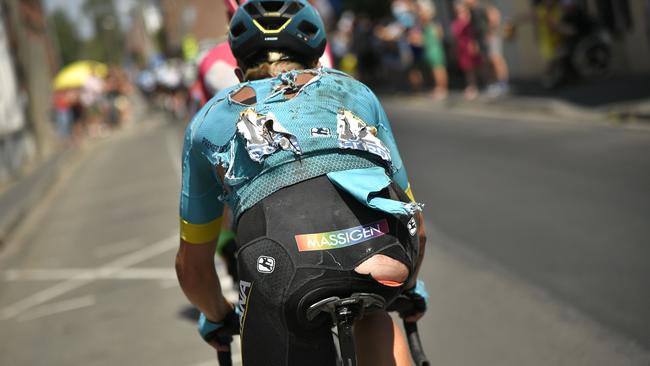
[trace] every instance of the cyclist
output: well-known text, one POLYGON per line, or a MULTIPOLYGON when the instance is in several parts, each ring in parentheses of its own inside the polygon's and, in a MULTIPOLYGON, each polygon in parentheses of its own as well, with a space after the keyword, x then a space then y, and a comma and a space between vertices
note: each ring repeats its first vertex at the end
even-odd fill
MULTIPOLYGON (((186 131, 183 159, 183 177, 180 207, 181 223, 181 242, 177 258, 177 271, 181 287, 190 301, 201 310, 200 334, 219 351, 224 349, 213 338, 233 309, 222 294, 213 259, 224 203, 230 208, 237 223, 239 286, 239 308, 243 365, 296 365, 300 364, 333 365, 336 352, 327 322, 306 322, 303 308, 327 296, 356 292, 375 292, 389 302, 405 291, 420 300, 414 287, 425 243, 421 206, 415 202, 386 116, 374 94, 365 86, 339 71, 317 67, 326 45, 323 23, 314 8, 304 0, 250 0, 233 15, 228 39, 239 67, 236 74, 244 82, 220 92, 196 115, 186 131)), ((358 358, 361 365, 410 365, 404 337, 384 310, 368 314, 356 324, 358 358)))
MULTIPOLYGON (((200 60, 198 74, 197 87, 202 91, 202 105, 206 102, 221 90, 238 83, 234 70, 237 68, 236 61, 233 56, 228 42, 223 42, 218 44, 213 48, 200 60)), ((223 0, 226 8, 228 19, 231 19, 235 12, 241 4, 245 3, 247 0, 223 0)), ((330 49, 327 45, 325 52, 320 59, 321 64, 326 67, 332 67, 333 63, 330 49)), ((315 2, 310 0, 310 4, 315 2)))

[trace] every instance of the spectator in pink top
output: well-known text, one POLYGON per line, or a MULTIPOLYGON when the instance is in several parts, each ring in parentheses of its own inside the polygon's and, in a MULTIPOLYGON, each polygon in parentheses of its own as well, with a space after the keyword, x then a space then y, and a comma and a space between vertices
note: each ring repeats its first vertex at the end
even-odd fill
POLYGON ((471 25, 471 13, 464 3, 459 1, 455 3, 456 18, 452 24, 452 31, 454 35, 456 43, 456 53, 459 66, 465 75, 466 81, 466 86, 464 95, 467 100, 474 100, 478 95, 478 88, 477 73, 482 61, 479 46, 471 25))

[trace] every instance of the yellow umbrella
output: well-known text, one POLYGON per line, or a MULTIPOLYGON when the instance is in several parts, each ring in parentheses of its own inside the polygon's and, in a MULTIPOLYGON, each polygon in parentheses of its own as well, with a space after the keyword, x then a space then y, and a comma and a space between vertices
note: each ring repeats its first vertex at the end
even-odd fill
POLYGON ((55 77, 53 82, 53 86, 55 90, 75 88, 81 87, 92 74, 102 78, 106 77, 108 72, 108 68, 105 64, 94 61, 78 61, 64 67, 55 77))

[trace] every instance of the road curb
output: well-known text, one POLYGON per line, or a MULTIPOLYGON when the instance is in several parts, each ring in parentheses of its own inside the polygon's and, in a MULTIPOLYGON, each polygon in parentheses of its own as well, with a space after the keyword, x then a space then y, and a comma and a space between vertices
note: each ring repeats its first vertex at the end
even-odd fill
POLYGON ((55 154, 39 164, 27 174, 16 182, 6 190, 0 194, 0 250, 6 241, 17 227, 19 223, 28 213, 31 207, 35 206, 47 193, 54 183, 60 176, 61 168, 65 162, 72 153, 74 149, 70 148, 55 154))
POLYGON ((390 102, 410 105, 433 112, 462 113, 476 115, 507 116, 513 118, 547 120, 567 119, 573 121, 583 121, 587 122, 594 121, 624 124, 632 123, 650 127, 650 111, 646 111, 642 108, 627 107, 618 105, 607 106, 596 108, 589 108, 556 99, 539 97, 520 97, 512 96, 492 99, 482 98, 472 101, 465 100, 460 96, 453 95, 446 101, 433 101, 428 96, 420 95, 386 95, 382 99, 390 102))

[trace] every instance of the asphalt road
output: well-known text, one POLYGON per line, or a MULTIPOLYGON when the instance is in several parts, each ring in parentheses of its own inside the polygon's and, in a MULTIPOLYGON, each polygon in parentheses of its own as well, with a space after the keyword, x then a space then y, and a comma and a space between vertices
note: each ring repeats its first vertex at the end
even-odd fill
MULTIPOLYGON (((386 104, 418 200, 424 202, 430 241, 422 273, 431 294, 431 309, 420 325, 426 351, 434 365, 650 365, 650 189, 650 132, 593 124, 471 116, 432 113, 427 104, 390 101, 386 104)), ((162 365, 199 366, 215 364, 213 352, 198 339, 185 299, 177 285, 172 267, 177 237, 177 203, 181 136, 178 125, 153 112, 134 128, 90 146, 69 163, 63 177, 19 229, 0 255, 0 365, 162 365)))
POLYGON ((410 168, 415 192, 421 201, 429 203, 428 218, 437 228, 484 256, 491 259, 601 322, 633 338, 650 349, 650 130, 632 130, 597 124, 573 123, 562 121, 541 123, 537 121, 521 122, 510 118, 432 115, 423 107, 404 108, 392 102, 389 107, 399 145, 410 168), (418 121, 403 129, 398 123, 410 120, 418 121))

